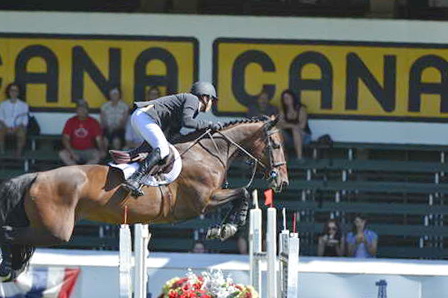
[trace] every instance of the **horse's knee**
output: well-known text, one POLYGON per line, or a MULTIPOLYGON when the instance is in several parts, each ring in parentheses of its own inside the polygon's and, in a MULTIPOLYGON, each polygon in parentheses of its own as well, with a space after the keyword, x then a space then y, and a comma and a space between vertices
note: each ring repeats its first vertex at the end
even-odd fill
POLYGON ((251 195, 247 189, 247 188, 244 187, 243 190, 243 199, 245 200, 249 200, 251 197, 251 195))
POLYGON ((51 239, 52 237, 51 241, 58 245, 65 244, 69 242, 71 238, 72 232, 72 230, 69 231, 65 229, 64 230, 58 231, 50 231, 51 239))

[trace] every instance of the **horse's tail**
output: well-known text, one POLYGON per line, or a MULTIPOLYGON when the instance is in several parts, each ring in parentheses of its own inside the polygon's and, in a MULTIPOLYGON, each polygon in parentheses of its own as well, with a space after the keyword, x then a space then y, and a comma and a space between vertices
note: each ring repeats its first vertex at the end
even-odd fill
POLYGON ((25 174, 15 178, 4 181, 0 186, 0 226, 3 226, 7 220, 10 213, 19 205, 23 198, 25 194, 29 189, 37 177, 37 173, 31 173, 29 174, 25 174))

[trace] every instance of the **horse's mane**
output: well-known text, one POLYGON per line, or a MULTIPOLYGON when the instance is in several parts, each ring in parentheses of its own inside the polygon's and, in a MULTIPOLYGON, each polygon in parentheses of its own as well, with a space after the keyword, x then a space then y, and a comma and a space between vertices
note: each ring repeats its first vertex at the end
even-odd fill
MULTIPOLYGON (((222 131, 234 126, 242 124, 253 123, 263 122, 264 123, 270 120, 271 119, 267 116, 263 115, 261 116, 249 118, 246 118, 235 120, 224 123, 222 129, 219 131, 222 131)), ((174 140, 173 139, 173 144, 176 144, 188 142, 196 140, 199 137, 207 130, 205 129, 201 129, 203 130, 197 130, 192 132, 185 135, 180 136, 174 140)), ((208 134, 203 138, 209 138, 208 134)))

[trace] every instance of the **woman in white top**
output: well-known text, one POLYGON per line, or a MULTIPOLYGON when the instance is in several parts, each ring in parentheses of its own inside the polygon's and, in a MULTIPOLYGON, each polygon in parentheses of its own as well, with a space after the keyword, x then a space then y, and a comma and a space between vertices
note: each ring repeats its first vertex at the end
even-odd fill
POLYGON ((20 89, 17 83, 12 83, 7 86, 5 91, 7 99, 0 104, 0 154, 5 154, 5 135, 11 135, 16 137, 16 145, 15 157, 21 157, 26 141, 26 131, 28 123, 29 106, 24 102, 19 99, 20 89))
POLYGON ((117 86, 109 90, 109 101, 105 103, 101 106, 101 117, 100 115, 101 124, 106 141, 106 146, 115 149, 119 149, 123 148, 125 131, 127 120, 129 116, 129 107, 121 98, 121 91, 117 86))

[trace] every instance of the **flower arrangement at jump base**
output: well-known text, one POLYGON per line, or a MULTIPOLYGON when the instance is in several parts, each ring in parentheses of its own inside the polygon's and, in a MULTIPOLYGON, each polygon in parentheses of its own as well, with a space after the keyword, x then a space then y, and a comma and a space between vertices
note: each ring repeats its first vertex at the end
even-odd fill
POLYGON ((170 280, 163 286, 163 294, 158 298, 194 298, 198 297, 205 298, 259 298, 258 294, 253 287, 237 284, 236 285, 230 277, 225 278, 222 272, 219 270, 208 272, 204 272, 198 276, 189 269, 186 277, 182 278, 177 277, 170 280))

